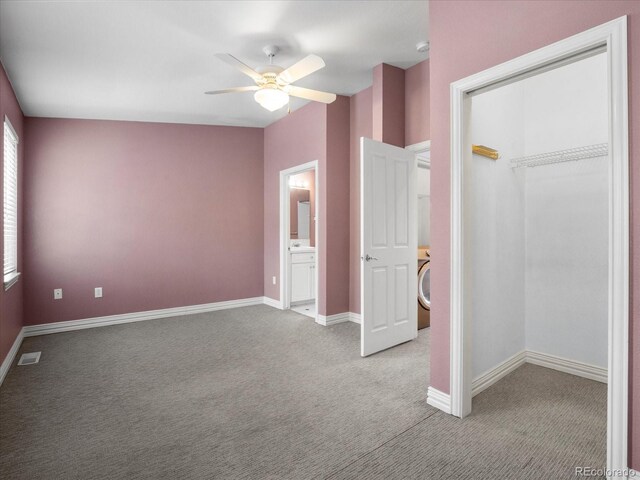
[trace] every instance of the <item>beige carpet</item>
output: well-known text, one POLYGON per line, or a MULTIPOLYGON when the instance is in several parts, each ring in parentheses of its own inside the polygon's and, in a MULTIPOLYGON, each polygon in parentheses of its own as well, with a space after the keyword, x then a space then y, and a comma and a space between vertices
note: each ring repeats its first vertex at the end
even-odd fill
POLYGON ((575 465, 602 466, 605 452, 606 388, 601 384, 532 366, 523 367, 475 399, 473 416, 461 421, 432 409, 425 401, 428 378, 428 331, 422 330, 417 340, 365 359, 359 357, 359 327, 353 323, 321 328, 308 317, 263 306, 27 338, 20 351, 43 351, 39 365, 12 368, 0 389, 0 479, 165 479, 454 478, 572 478, 575 465))

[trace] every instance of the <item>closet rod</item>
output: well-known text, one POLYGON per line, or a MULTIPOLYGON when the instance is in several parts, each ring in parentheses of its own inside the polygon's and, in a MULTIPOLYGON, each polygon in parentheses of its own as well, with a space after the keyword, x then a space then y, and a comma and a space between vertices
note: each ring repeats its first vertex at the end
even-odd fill
POLYGON ((513 159, 510 161, 512 168, 529 167, 574 161, 591 158, 604 157, 608 155, 608 143, 603 143, 594 145, 586 146, 563 150, 522 157, 513 159))

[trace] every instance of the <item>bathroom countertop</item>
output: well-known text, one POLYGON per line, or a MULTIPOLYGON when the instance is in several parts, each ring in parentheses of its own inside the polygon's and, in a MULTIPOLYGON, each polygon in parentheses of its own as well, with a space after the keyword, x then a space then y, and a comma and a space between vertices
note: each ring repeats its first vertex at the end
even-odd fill
POLYGON ((307 246, 292 247, 294 246, 290 247, 290 253, 314 253, 315 251, 315 247, 307 246))

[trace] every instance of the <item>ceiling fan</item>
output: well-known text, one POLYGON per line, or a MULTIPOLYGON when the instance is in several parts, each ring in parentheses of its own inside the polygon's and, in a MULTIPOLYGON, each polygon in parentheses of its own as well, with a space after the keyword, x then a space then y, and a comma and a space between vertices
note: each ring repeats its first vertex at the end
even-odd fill
POLYGON ((294 86, 292 83, 305 77, 324 67, 325 63, 319 56, 311 54, 286 69, 273 64, 273 59, 280 49, 276 46, 266 46, 263 50, 269 59, 269 65, 259 67, 254 70, 230 54, 216 54, 216 57, 228 64, 237 68, 243 73, 253 79, 257 85, 231 88, 221 90, 204 92, 210 95, 251 91, 255 91, 254 98, 261 106, 270 111, 275 111, 288 104, 290 96, 296 97, 328 104, 336 100, 336 94, 294 86))

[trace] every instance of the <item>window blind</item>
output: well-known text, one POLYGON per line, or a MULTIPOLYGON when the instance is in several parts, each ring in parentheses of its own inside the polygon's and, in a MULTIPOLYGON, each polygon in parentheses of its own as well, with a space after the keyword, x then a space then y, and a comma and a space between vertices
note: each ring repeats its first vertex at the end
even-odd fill
POLYGON ((17 272, 17 246, 18 240, 17 236, 18 230, 17 220, 18 174, 18 138, 8 120, 5 118, 4 128, 4 195, 4 276, 10 275, 17 272))

